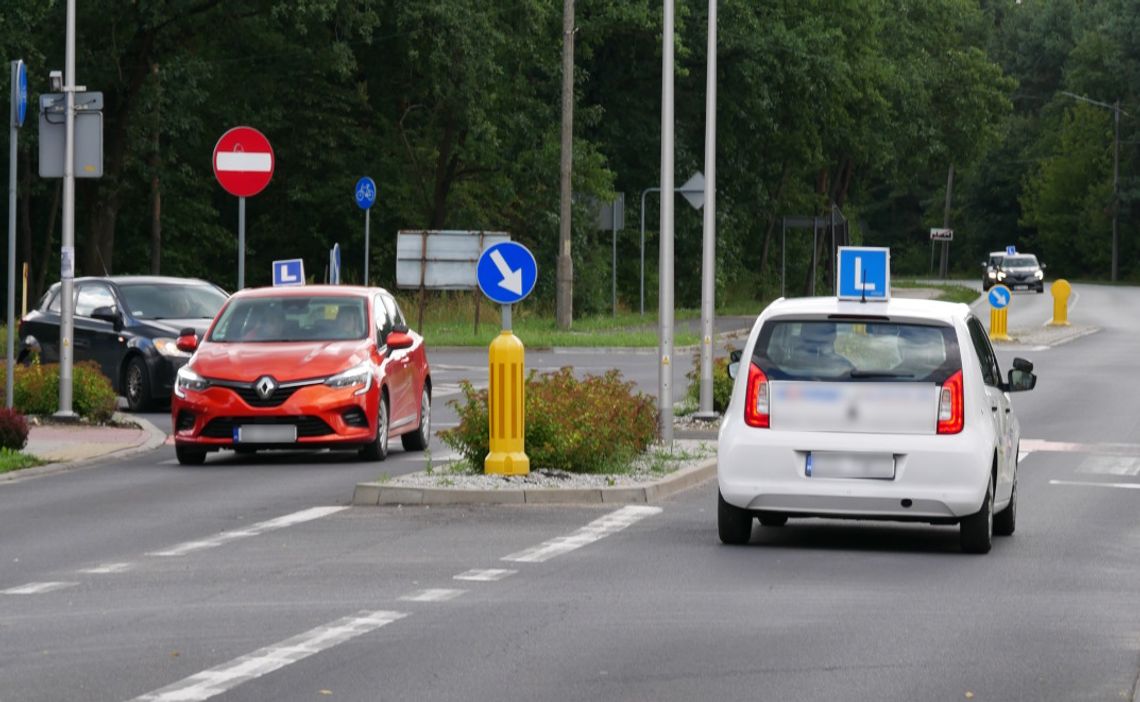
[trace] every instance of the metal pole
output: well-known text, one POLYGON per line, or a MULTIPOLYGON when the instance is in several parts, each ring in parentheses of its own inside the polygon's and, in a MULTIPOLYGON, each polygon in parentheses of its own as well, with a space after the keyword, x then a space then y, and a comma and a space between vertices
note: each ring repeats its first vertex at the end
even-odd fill
POLYGON ((8 277, 7 296, 6 370, 5 393, 5 407, 13 408, 14 394, 15 347, 14 338, 16 334, 15 321, 15 287, 16 227, 17 162, 18 125, 16 111, 18 85, 19 61, 11 61, 12 93, 11 98, 9 182, 8 243, 7 273, 8 277))
POLYGON ((369 286, 369 274, 370 228, 370 208, 365 210, 365 218, 364 267, 363 286, 369 286))
POLYGON ((616 221, 617 211, 617 202, 616 198, 612 205, 612 234, 611 238, 612 246, 611 281, 612 307, 612 316, 616 317, 617 308, 616 299, 616 273, 617 251, 616 242, 617 232, 616 221))
POLYGON ((501 309, 502 331, 512 331, 512 306, 509 304, 505 304, 501 305, 501 309))
MULTIPOLYGON (((673 270, 674 198, 662 195, 660 209, 659 314, 659 385, 658 412, 660 439, 671 446, 673 439, 672 358, 673 350, 673 270)), ((663 17, 662 102, 661 131, 661 192, 673 194, 674 187, 674 0, 664 0, 663 17)))
POLYGON ((238 263, 238 290, 244 289, 245 271, 245 197, 239 197, 239 231, 238 246, 239 250, 238 263))
POLYGON ((640 313, 643 317, 645 313, 645 201, 647 193, 652 192, 660 192, 659 188, 654 187, 643 190, 641 197, 640 220, 640 313))
POLYGON ((1112 235, 1111 280, 1114 282, 1118 280, 1118 222, 1119 200, 1119 138, 1120 116, 1120 104, 1118 99, 1114 105, 1115 119, 1114 152, 1114 186, 1112 235))
POLYGON ((781 248, 781 297, 786 297, 786 287, 785 283, 786 275, 786 219, 782 221, 781 248))
POLYGON ((72 408, 74 313, 74 226, 75 180, 74 168, 75 152, 75 24, 75 0, 68 0, 66 8, 65 57, 64 91, 65 95, 65 134, 61 257, 61 294, 59 393, 59 408, 55 416, 64 419, 72 419, 77 416, 72 408))
MULTIPOLYGON (((951 162, 948 171, 947 187, 944 208, 944 216, 943 229, 950 229, 950 218, 954 176, 954 166, 951 162)), ((948 277, 948 256, 949 242, 943 239, 941 249, 940 272, 940 278, 944 279, 948 277)))
POLYGON ((715 301, 716 233, 715 227, 717 74, 717 0, 709 0, 708 37, 706 80, 705 189, 702 266, 701 325, 701 338, 699 400, 699 410, 698 417, 708 419, 717 417, 713 404, 713 360, 712 339, 714 331, 715 301))

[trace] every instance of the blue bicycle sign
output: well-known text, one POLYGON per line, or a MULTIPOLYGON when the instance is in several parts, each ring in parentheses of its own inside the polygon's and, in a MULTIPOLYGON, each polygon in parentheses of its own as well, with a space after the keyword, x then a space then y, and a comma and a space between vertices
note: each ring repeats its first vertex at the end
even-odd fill
POLYGON ((376 186, 373 180, 369 177, 365 176, 358 181, 355 187, 355 200, 357 205, 362 209, 368 210, 375 203, 376 197, 376 186))

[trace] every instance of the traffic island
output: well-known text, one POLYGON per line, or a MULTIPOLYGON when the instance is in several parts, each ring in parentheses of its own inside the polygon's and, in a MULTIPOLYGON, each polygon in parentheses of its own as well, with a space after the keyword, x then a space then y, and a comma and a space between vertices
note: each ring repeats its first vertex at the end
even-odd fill
POLYGON ((458 465, 450 465, 378 481, 357 484, 353 498, 353 505, 534 504, 634 504, 655 502, 716 476, 715 444, 707 441, 678 441, 670 452, 657 446, 639 458, 627 473, 598 473, 586 474, 536 469, 525 475, 491 475, 468 472, 458 465))
POLYGON ((0 474, 0 480, 20 479, 73 469, 111 457, 122 458, 158 448, 166 441, 166 434, 145 419, 116 413, 110 422, 103 423, 77 422, 58 423, 50 417, 29 417, 28 443, 23 450, 46 464, 0 474))

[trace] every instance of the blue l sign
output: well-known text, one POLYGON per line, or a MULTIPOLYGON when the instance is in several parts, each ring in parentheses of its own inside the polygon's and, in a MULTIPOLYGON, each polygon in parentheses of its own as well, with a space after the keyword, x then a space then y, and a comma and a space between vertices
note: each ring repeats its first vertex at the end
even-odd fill
POLYGON ((537 265, 533 255, 526 247, 515 242, 503 242, 489 247, 484 250, 477 263, 477 281, 480 288, 489 299, 500 304, 513 304, 520 301, 531 293, 535 285, 537 277, 537 265))
POLYGON ((366 176, 359 179, 354 190, 356 204, 362 209, 369 210, 376 200, 376 187, 374 181, 369 177, 366 176))
POLYGON ((274 286, 284 286, 303 285, 305 281, 303 266, 303 259, 275 260, 272 265, 272 278, 274 286))
POLYGON ((1012 294, 1008 288, 999 284, 992 287, 988 294, 988 299, 989 303, 993 308, 998 310, 1003 309, 1008 306, 1011 301, 1012 294))
POLYGON ((890 250, 886 248, 856 247, 839 247, 838 254, 837 298, 842 299, 877 301, 885 301, 890 299, 890 250))

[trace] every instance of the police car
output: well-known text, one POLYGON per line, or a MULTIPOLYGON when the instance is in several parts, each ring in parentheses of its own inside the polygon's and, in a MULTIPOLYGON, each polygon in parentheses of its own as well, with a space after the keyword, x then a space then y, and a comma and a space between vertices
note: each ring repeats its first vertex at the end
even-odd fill
POLYGON ((1019 427, 1009 393, 1033 389, 1036 381, 1031 362, 1018 358, 1004 377, 984 327, 965 304, 889 298, 889 255, 865 258, 868 249, 840 249, 839 298, 779 299, 764 310, 755 323, 742 353, 728 367, 736 382, 720 428, 718 444, 718 529, 722 543, 747 544, 756 519, 765 527, 783 526, 789 518, 812 517, 894 520, 959 525, 962 551, 988 553, 993 535, 1012 535, 1016 522, 1019 427))

